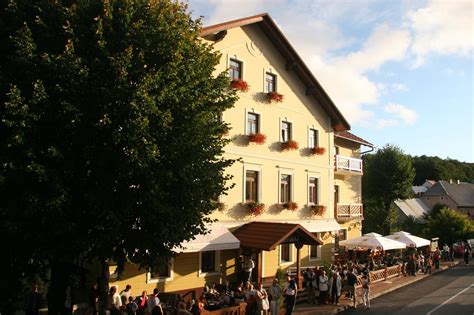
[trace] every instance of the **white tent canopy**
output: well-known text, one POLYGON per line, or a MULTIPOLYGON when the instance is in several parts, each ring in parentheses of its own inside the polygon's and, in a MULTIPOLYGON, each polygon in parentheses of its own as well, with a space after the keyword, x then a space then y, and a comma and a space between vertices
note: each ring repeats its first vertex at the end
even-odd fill
POLYGON ((363 235, 365 236, 371 236, 376 237, 380 237, 383 235, 373 232, 369 233, 363 235))
POLYGON ((423 238, 412 235, 410 233, 402 231, 398 231, 400 232, 396 232, 393 234, 385 237, 399 242, 405 243, 407 247, 416 247, 416 248, 430 245, 431 241, 423 238))
POLYGON ((376 236, 364 235, 359 237, 342 241, 338 243, 342 246, 345 246, 350 249, 358 248, 369 249, 383 250, 400 249, 406 248, 406 245, 404 243, 389 239, 382 236, 376 236))
POLYGON ((189 241, 185 241, 181 244, 185 249, 180 249, 176 248, 175 251, 187 253, 194 252, 210 251, 232 249, 238 249, 240 246, 240 242, 223 224, 219 223, 212 223, 205 227, 210 232, 206 234, 199 234, 195 236, 195 239, 189 241))

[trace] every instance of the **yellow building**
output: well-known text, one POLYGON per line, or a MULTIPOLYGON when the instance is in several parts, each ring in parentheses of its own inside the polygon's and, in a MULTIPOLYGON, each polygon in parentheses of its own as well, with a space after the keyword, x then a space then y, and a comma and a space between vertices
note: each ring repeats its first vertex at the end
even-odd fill
POLYGON ((252 274, 253 281, 268 281, 274 278, 277 270, 294 272, 296 268, 321 265, 333 260, 338 238, 360 236, 362 215, 361 186, 362 165, 360 158, 360 145, 373 145, 347 132, 351 127, 267 13, 204 28, 201 33, 203 40, 213 44, 221 54, 221 61, 215 72, 229 71, 233 87, 239 90, 239 101, 223 114, 223 119, 230 124, 231 130, 227 136, 233 141, 225 148, 225 157, 237 160, 227 171, 233 178, 234 187, 227 194, 220 197, 221 207, 211 215, 219 222, 210 226, 211 233, 184 244, 185 250, 177 255, 170 263, 157 270, 146 272, 128 265, 122 278, 110 282, 121 287, 131 283, 135 294, 158 287, 163 292, 199 292, 206 283, 232 281, 242 278, 242 260, 244 256, 251 256, 255 264, 252 274), (341 167, 345 157, 348 162, 348 168, 341 167), (358 162, 359 169, 353 169, 358 162))

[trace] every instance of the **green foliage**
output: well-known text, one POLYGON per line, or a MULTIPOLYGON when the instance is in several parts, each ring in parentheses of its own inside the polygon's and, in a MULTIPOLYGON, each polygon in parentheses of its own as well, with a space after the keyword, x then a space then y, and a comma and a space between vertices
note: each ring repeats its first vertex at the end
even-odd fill
POLYGON ((474 224, 466 215, 450 209, 448 208, 443 208, 436 214, 430 216, 427 225, 429 237, 439 237, 440 239, 439 243, 442 244, 446 243, 450 245, 459 240, 466 240, 474 237, 474 224))
POLYGON ((436 180, 451 180, 449 179, 458 180, 456 179, 467 182, 474 180, 474 163, 466 163, 451 159, 442 159, 438 157, 431 157, 423 155, 421 156, 416 156, 412 157, 413 165, 416 170, 414 185, 422 185, 427 179, 436 180))
POLYGON ((408 232, 412 234, 420 237, 424 237, 426 234, 426 223, 421 221, 414 217, 410 215, 404 221, 400 223, 397 229, 397 230, 402 231, 408 232))
POLYGON ((364 208, 365 219, 364 224, 375 228, 371 232, 378 232, 382 234, 390 234, 394 219, 394 215, 391 205, 395 200, 409 198, 411 191, 411 187, 415 176, 415 172, 410 158, 401 151, 398 147, 391 145, 386 145, 374 154, 364 156, 364 174, 362 182, 363 186, 363 200, 369 206, 364 208))
POLYGON ((13 0, 0 3, 0 147, 0 226, 6 249, 1 268, 8 271, 0 292, 2 296, 20 286, 19 280, 41 272, 55 262, 113 258, 121 268, 127 259, 145 267, 167 260, 175 246, 203 231, 207 216, 215 207, 214 200, 227 189, 224 169, 232 163, 222 158, 223 146, 227 143, 221 136, 228 128, 219 118, 222 112, 233 105, 236 99, 235 92, 228 90, 228 80, 224 73, 216 77, 212 74, 220 57, 199 39, 200 21, 193 21, 185 5, 172 1, 105 1, 83 0, 65 2, 13 0))

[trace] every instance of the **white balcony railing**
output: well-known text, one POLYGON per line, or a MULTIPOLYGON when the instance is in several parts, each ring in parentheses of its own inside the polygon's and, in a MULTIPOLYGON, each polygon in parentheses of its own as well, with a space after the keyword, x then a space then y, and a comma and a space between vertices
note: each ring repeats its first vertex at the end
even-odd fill
POLYGON ((336 171, 339 170, 343 170, 347 171, 352 172, 362 173, 363 169, 362 167, 363 163, 361 159, 353 158, 345 156, 337 155, 335 157, 335 163, 336 171))
POLYGON ((361 204, 356 203, 352 204, 342 204, 338 203, 337 206, 337 212, 336 214, 338 218, 350 218, 355 217, 353 218, 362 217, 363 215, 363 205, 361 204))

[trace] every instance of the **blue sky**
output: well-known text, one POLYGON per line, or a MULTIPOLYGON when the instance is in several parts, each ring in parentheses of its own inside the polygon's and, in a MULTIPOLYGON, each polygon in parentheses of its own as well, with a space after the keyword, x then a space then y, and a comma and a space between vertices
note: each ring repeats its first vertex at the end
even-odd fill
POLYGON ((474 104, 473 71, 474 40, 473 25, 474 6, 471 0, 393 0, 387 1, 363 0, 188 0, 194 18, 202 16, 205 26, 266 12, 272 17, 312 71, 318 80, 351 124, 353 133, 380 147, 388 143, 398 145, 406 154, 436 156, 474 163, 474 104))

